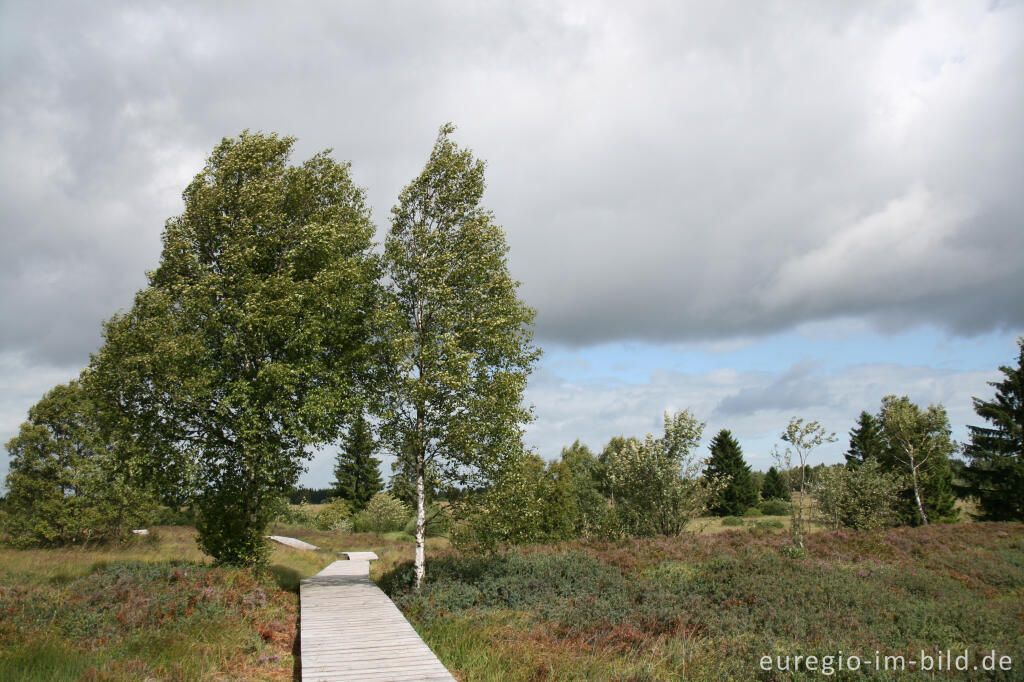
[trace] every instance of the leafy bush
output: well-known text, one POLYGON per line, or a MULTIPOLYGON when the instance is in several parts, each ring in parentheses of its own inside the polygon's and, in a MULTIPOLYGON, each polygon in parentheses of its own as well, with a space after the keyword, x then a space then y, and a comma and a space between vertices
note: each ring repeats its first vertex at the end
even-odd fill
POLYGON ((725 516, 727 517, 722 517, 721 522, 722 526, 733 527, 740 526, 744 525, 744 521, 738 517, 732 516, 725 516))
POLYGON ((164 506, 160 506, 150 515, 149 524, 158 526, 165 525, 180 525, 185 526, 194 524, 195 520, 195 516, 191 507, 177 508, 164 506))
POLYGON ((762 511, 756 507, 750 507, 744 512, 743 516, 748 518, 753 517, 755 518, 763 515, 762 511))
POLYGON ((379 492, 373 496, 364 510, 355 515, 351 521, 353 532, 363 532, 382 533, 402 530, 410 515, 409 507, 387 492, 379 492))
POLYGON ((353 513, 350 504, 345 500, 341 498, 336 498, 325 507, 318 512, 314 518, 314 524, 317 529, 324 530, 345 531, 350 530, 351 526, 349 519, 353 513))
MULTIPOLYGON (((437 537, 446 535, 449 531, 450 523, 450 516, 448 510, 435 504, 429 506, 426 510, 426 515, 425 537, 437 537)), ((413 514, 403 528, 404 533, 413 537, 415 536, 416 526, 416 516, 413 514)))
POLYGON ((897 519, 896 509, 901 484, 895 475, 885 471, 877 460, 869 459, 853 470, 840 465, 829 467, 820 472, 810 491, 816 502, 821 519, 832 528, 874 529, 893 524, 897 519))
POLYGON ((767 519, 763 520, 759 520, 754 523, 757 528, 762 528, 781 529, 785 528, 785 524, 781 520, 777 519, 767 519))
POLYGON ((792 506, 790 503, 780 499, 769 499, 761 502, 759 508, 763 515, 772 516, 788 516, 792 510, 792 506))

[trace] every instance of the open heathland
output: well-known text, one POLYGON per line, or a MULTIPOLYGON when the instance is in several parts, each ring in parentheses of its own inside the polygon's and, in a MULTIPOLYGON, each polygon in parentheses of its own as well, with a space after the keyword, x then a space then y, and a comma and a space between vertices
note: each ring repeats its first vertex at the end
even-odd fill
MULTIPOLYGON (((446 665, 461 679, 485 680, 580 679, 664 680, 819 679, 823 670, 796 673, 762 669, 762 656, 858 656, 873 663, 876 656, 904 656, 906 672, 877 670, 866 664, 857 672, 833 670, 833 679, 901 679, 911 674, 921 652, 970 651, 972 667, 990 650, 1012 658, 1013 670, 985 673, 985 679, 1020 679, 1024 658, 1024 524, 976 523, 874 531, 812 532, 805 539, 807 557, 794 558, 784 533, 757 529, 612 542, 576 542, 475 555, 448 550, 433 558, 426 588, 420 594, 409 588, 412 578, 409 565, 386 574, 381 582, 446 665)), ((979 672, 937 673, 942 679, 978 679, 979 672)))

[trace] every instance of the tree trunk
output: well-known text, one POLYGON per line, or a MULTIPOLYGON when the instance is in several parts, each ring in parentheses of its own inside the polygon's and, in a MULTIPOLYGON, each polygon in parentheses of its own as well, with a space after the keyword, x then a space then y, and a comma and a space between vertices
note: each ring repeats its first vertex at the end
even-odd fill
POLYGON ((922 525, 928 525, 929 523, 923 507, 922 500, 920 494, 916 468, 912 466, 912 471, 913 487, 915 500, 922 525))
POLYGON ((415 587, 418 591, 422 586, 425 575, 425 502, 424 459, 421 453, 417 453, 416 472, 416 522, 415 541, 416 545, 415 554, 415 587))

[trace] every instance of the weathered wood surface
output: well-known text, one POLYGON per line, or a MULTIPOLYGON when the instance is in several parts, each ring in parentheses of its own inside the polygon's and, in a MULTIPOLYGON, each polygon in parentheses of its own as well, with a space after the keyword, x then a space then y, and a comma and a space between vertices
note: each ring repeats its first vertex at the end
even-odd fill
POLYGON ((283 536, 269 535, 267 538, 284 545, 299 549, 310 550, 316 550, 320 548, 318 546, 293 538, 283 536))
POLYGON ((351 552, 349 561, 336 561, 314 576, 300 582, 300 635, 302 681, 365 680, 455 680, 416 632, 394 604, 369 578, 369 560, 378 558, 372 553, 351 552))

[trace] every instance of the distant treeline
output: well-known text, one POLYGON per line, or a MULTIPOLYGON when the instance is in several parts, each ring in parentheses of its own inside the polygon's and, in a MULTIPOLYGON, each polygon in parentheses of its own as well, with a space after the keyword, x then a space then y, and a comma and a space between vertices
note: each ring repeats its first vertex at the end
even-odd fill
POLYGON ((301 487, 292 491, 289 495, 289 502, 292 504, 300 504, 304 503, 315 504, 321 504, 326 502, 331 498, 337 496, 337 491, 333 488, 312 489, 312 488, 301 487))

